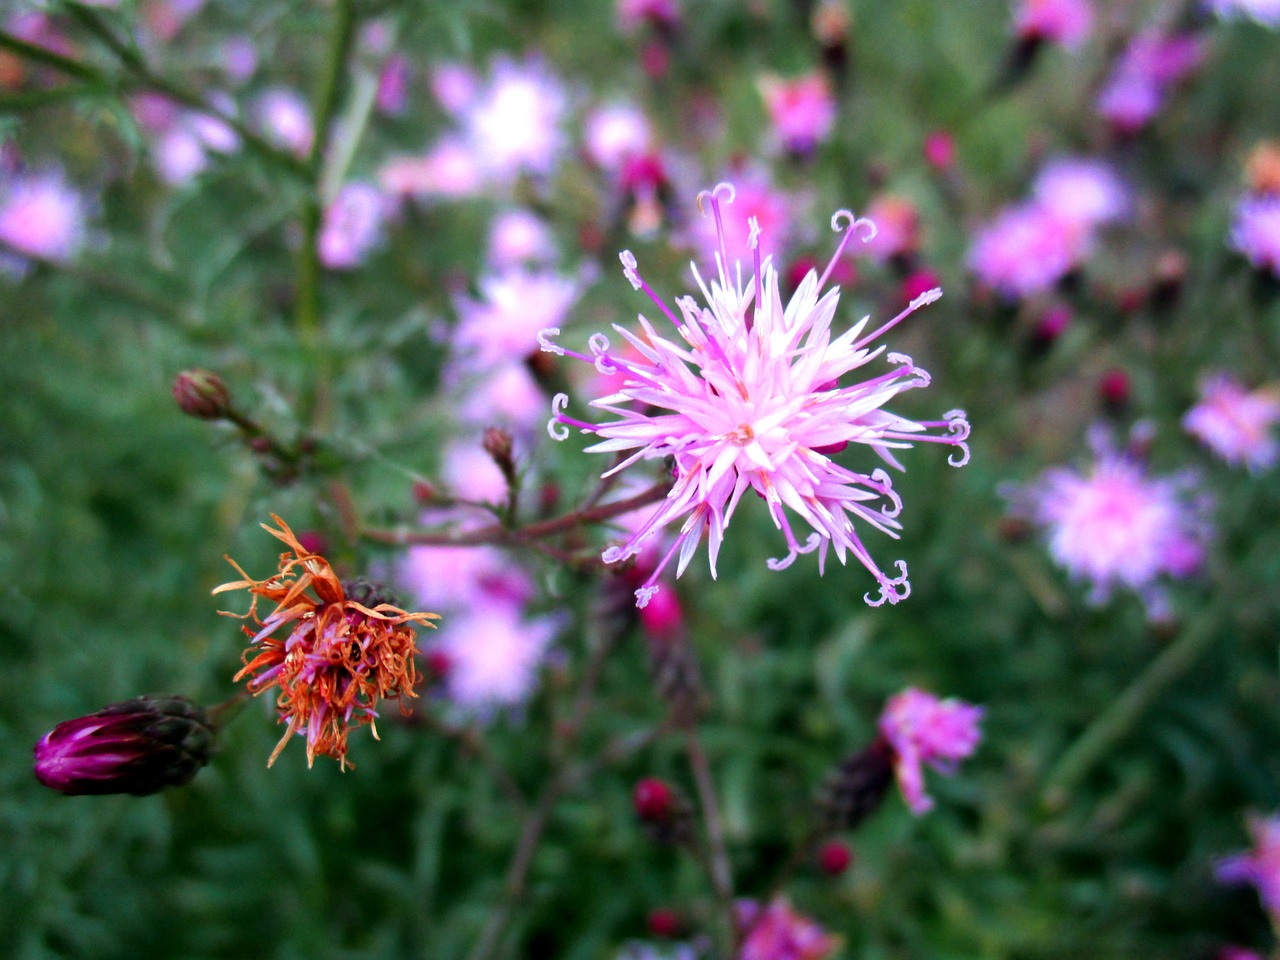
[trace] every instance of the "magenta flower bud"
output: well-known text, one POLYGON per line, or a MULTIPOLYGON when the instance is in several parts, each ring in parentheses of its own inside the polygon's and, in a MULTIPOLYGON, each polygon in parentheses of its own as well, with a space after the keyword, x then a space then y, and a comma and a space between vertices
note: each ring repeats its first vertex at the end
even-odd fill
POLYGON ((216 732, 202 707, 181 696, 147 696, 110 705, 92 714, 60 723, 34 746, 34 773, 43 785, 67 795, 131 794, 139 797, 188 783, 209 760, 216 746, 216 732))
POLYGON ((231 409, 230 394, 225 382, 215 373, 200 368, 180 372, 175 379, 172 390, 175 398, 183 412, 198 419, 211 420, 225 419, 231 409))

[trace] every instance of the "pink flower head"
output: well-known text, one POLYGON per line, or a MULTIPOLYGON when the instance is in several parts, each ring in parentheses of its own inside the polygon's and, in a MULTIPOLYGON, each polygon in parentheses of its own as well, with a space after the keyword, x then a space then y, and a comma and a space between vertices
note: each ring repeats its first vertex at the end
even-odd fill
POLYGON ((1202 39, 1194 33, 1165 34, 1149 30, 1135 36, 1124 51, 1099 95, 1098 108, 1100 114, 1122 133, 1135 133, 1151 121, 1159 111, 1170 89, 1195 70, 1203 59, 1204 47, 1202 39))
POLYGON ((501 184, 509 183, 522 172, 540 175, 550 174, 566 142, 562 126, 567 107, 567 97, 560 82, 540 61, 532 60, 520 64, 500 57, 494 64, 489 84, 478 91, 462 116, 471 153, 490 181, 501 184))
POLYGON ((624 33, 633 33, 646 24, 650 24, 661 29, 671 29, 678 25, 680 12, 677 0, 617 0, 616 9, 618 24, 624 33))
POLYGON ((1082 261, 1090 248, 1090 233, 1077 224, 1064 220, 1042 205, 1032 203, 1007 207, 989 224, 978 231, 969 254, 969 266, 981 282, 1010 299, 1024 298, 1049 290, 1082 261))
POLYGON ((443 652, 448 664, 446 682, 448 698, 465 713, 487 715, 499 708, 517 706, 527 700, 536 685, 537 677, 558 626, 551 618, 524 619, 516 607, 485 605, 459 614, 449 619, 447 627, 439 631, 429 649, 443 652))
POLYGON ((740 929, 744 931, 741 948, 736 960, 825 960, 841 946, 839 938, 830 934, 813 920, 793 910, 786 897, 779 896, 762 908, 756 901, 744 900, 736 904, 740 929))
POLYGON ((1076 49, 1085 41, 1092 27, 1093 12, 1090 0, 1020 0, 1015 17, 1015 31, 1020 38, 1041 40, 1059 44, 1068 49, 1076 49))
POLYGON ((1074 577, 1091 583, 1090 603, 1104 603, 1117 586, 1137 591, 1153 612, 1161 608, 1164 597, 1156 582, 1163 577, 1183 578, 1194 574, 1202 564, 1210 531, 1207 520, 1209 499, 1198 493, 1194 478, 1188 473, 1159 478, 1149 476, 1139 456, 1114 449, 1103 430, 1095 430, 1091 436, 1095 462, 1085 472, 1062 466, 1046 470, 1038 480, 1013 495, 1016 512, 1025 512, 1047 531, 1050 555, 1074 577))
POLYGON ((320 262, 329 269, 348 269, 359 265, 365 257, 381 240, 384 222, 389 209, 387 197, 373 184, 362 182, 352 182, 343 186, 325 211, 317 243, 320 262))
POLYGON ((1250 884, 1256 887, 1263 907, 1270 914, 1280 920, 1280 815, 1267 818, 1252 816, 1248 818, 1248 828, 1254 844, 1253 849, 1221 860, 1214 866, 1218 881, 1229 884, 1250 884))
POLYGON ((86 212, 84 199, 66 180, 60 172, 53 171, 9 176, 0 171, 0 240, 17 251, 52 260, 65 260, 75 255, 83 244, 86 231, 86 212))
POLYGON ((1221 17, 1228 18, 1239 16, 1251 18, 1262 25, 1273 28, 1280 27, 1280 0, 1210 0, 1209 6, 1221 17))
POLYGON ((895 775, 912 814, 921 815, 932 808, 933 800, 924 792, 923 767, 927 765, 947 775, 954 774, 957 762, 973 754, 980 739, 979 723, 983 714, 983 709, 953 698, 942 700, 931 694, 915 688, 909 688, 890 698, 879 721, 880 732, 893 750, 895 775))
POLYGON ((581 294, 579 280, 549 271, 512 267, 479 280, 481 300, 459 299, 456 304, 460 319, 455 339, 460 351, 476 364, 487 365, 521 358, 538 351, 540 330, 560 326, 581 294))
POLYGON ((646 604, 665 565, 678 554, 677 578, 691 560, 705 531, 712 577, 726 528, 743 494, 751 489, 762 498, 785 543, 786 556, 768 561, 769 569, 784 570, 801 554, 818 550, 820 572, 831 547, 842 564, 852 554, 879 582, 879 598, 865 597, 869 604, 895 603, 909 595, 905 563, 898 561, 896 578, 882 571, 864 547, 854 521, 896 537, 901 503, 884 468, 862 473, 838 464, 829 456, 850 443, 866 444, 891 467, 903 469, 893 453, 919 440, 956 446, 953 465, 967 463, 969 426, 962 411, 951 411, 943 420, 914 422, 883 409, 900 391, 929 385, 929 376, 903 354, 887 354, 892 369, 860 381, 846 377, 885 351, 871 344, 920 307, 937 300, 940 290, 930 291, 886 323, 867 333, 868 317, 836 337, 831 329, 839 299, 838 289, 822 291, 851 238, 875 227, 840 210, 831 221, 843 233, 837 250, 822 276, 811 270, 784 307, 774 264, 760 255, 758 223, 750 223, 751 269, 732 263, 725 251, 723 201, 733 199, 733 187, 725 183, 699 197, 720 235, 716 277, 709 285, 693 267, 702 302, 689 295, 675 300, 679 316, 646 285, 629 250, 621 254, 625 275, 635 289, 645 291, 675 331, 668 339, 642 315, 638 334, 616 325, 615 329, 641 356, 637 361, 612 348, 603 333, 590 337, 590 355, 567 350, 549 341, 558 330, 545 331, 542 349, 588 362, 601 372, 624 372, 621 389, 591 404, 616 418, 594 425, 563 414, 569 396, 558 394, 549 430, 554 438, 567 439, 570 425, 600 438, 588 452, 632 451, 606 477, 640 460, 675 460, 675 481, 668 495, 624 545, 603 552, 608 564, 638 555, 666 525, 681 523, 673 545, 636 593, 639 607, 646 604), (813 530, 802 542, 793 529, 788 509, 813 530))
POLYGON ((412 75, 412 69, 409 59, 402 54, 396 53, 389 56, 384 63, 379 73, 375 97, 375 103, 379 112, 388 115, 398 115, 404 112, 408 101, 408 90, 412 75))
POLYGON ((629 103, 613 103, 596 108, 588 115, 585 126, 585 147, 587 155, 594 164, 607 171, 617 171, 630 158, 645 155, 652 146, 652 129, 647 117, 639 107, 629 103))
POLYGON ((868 240, 864 249, 871 256, 881 262, 900 256, 910 256, 917 252, 920 244, 920 223, 917 208, 912 201, 902 196, 887 194, 874 198, 867 211, 867 216, 876 226, 875 235, 868 240))
POLYGON ((529 263, 548 263, 555 260, 557 253, 553 236, 546 222, 528 209, 518 208, 505 211, 496 215, 490 226, 488 241, 488 257, 490 264, 499 269, 529 263))
POLYGON ((816 71, 791 80, 771 75, 761 78, 760 87, 774 132, 785 150, 798 154, 809 154, 828 137, 836 119, 837 105, 830 83, 824 73, 816 71))
POLYGON ((1270 270, 1275 276, 1280 277, 1280 196, 1267 195, 1263 196, 1247 196, 1238 203, 1230 238, 1231 246, 1245 255, 1253 266, 1261 270, 1270 270))
POLYGON ((274 142, 299 156, 304 156, 310 151, 314 137, 313 122, 307 102, 297 92, 284 88, 274 88, 263 93, 257 103, 259 122, 266 135, 274 142))
POLYGON ((1183 427, 1229 464, 1247 466, 1251 472, 1272 467, 1280 456, 1280 446, 1272 430, 1280 420, 1280 393, 1273 388, 1249 391, 1227 374, 1219 373, 1204 380, 1201 385, 1200 400, 1183 418, 1183 427))
POLYGON ((387 192, 398 195, 461 198, 477 195, 484 187, 480 166, 467 144, 457 137, 449 136, 442 139, 424 156, 397 157, 388 161, 378 172, 379 185, 387 192))
POLYGON ((1088 230, 1121 219, 1128 213, 1131 203, 1130 190, 1104 161, 1084 158, 1062 158, 1048 163, 1038 175, 1033 186, 1034 198, 1044 209, 1065 222, 1088 230))

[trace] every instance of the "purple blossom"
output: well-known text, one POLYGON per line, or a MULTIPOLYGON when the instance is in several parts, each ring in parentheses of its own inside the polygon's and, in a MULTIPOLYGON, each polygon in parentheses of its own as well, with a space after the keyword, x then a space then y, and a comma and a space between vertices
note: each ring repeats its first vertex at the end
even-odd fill
POLYGON ((514 607, 491 603, 473 607, 450 618, 435 637, 430 649, 440 651, 447 658, 446 689, 448 699, 464 713, 485 717, 502 707, 515 707, 525 702, 532 693, 558 627, 554 618, 526 618, 514 607))
POLYGON ((1015 14, 1015 31, 1018 36, 1056 43, 1073 50, 1079 47, 1087 38, 1092 27, 1093 12, 1090 0, 1019 0, 1015 14))
POLYGON ((538 59, 519 63, 499 57, 493 64, 489 84, 477 90, 460 115, 464 124, 466 141, 476 162, 480 165, 487 179, 498 184, 507 184, 522 172, 545 176, 550 174, 567 141, 562 126, 568 106, 567 96, 559 80, 538 59))
POLYGON ((1119 220, 1127 215, 1132 205, 1130 190, 1106 162, 1090 158, 1061 158, 1044 165, 1033 185, 1033 194, 1037 202, 1051 214, 1070 224, 1090 230, 1119 220))
POLYGON ((798 154, 809 154, 829 136, 836 120, 837 104, 830 83, 825 74, 816 71, 790 80, 769 74, 762 78, 759 85, 776 138, 787 151, 798 154))
POLYGON ((1215 873, 1219 881, 1228 884, 1250 884, 1256 888, 1264 909, 1280 922, 1280 815, 1267 818, 1252 815, 1247 822, 1253 845, 1251 850, 1220 860, 1215 866, 1215 873))
POLYGON ((0 241, 19 252, 51 260, 65 260, 73 257, 84 243, 86 232, 86 207, 84 199, 67 181, 60 171, 45 171, 26 174, 6 174, 0 169, 0 241))
POLYGON ((313 122, 308 104, 297 92, 286 88, 274 88, 263 93, 257 101, 257 114, 260 126, 270 140, 299 156, 304 156, 310 151, 314 137, 313 122))
POLYGON ((957 762, 973 754, 981 737, 979 726, 983 713, 981 708, 953 698, 942 700, 927 692, 914 688, 909 688, 889 698, 879 724, 881 734, 893 749, 893 765, 898 784, 911 811, 918 816, 933 808, 933 800, 924 791, 923 768, 927 765, 947 775, 954 774, 957 762))
POLYGON ((1245 255, 1256 269, 1271 271, 1275 276, 1280 277, 1280 196, 1270 195, 1250 195, 1242 199, 1237 206, 1230 237, 1231 246, 1245 255))
POLYGON ((455 339, 459 351, 472 364, 482 366, 519 359, 538 351, 540 330, 561 325, 581 294, 580 280, 549 271, 511 267, 479 280, 480 300, 458 298, 456 305, 460 320, 455 339))
POLYGON ((693 267, 703 303, 688 295, 675 300, 680 317, 643 282, 630 251, 621 254, 625 275, 637 291, 643 289, 674 328, 676 337, 668 340, 642 315, 639 334, 614 326, 640 358, 613 349, 602 333, 590 337, 590 355, 562 349, 548 339, 560 331, 547 330, 542 349, 588 362, 601 372, 622 372, 622 388, 591 403, 617 418, 596 425, 565 416, 566 394, 556 396, 551 434, 565 440, 570 425, 600 438, 587 452, 631 451, 606 477, 640 460, 675 460, 675 481, 668 495, 624 545, 604 551, 604 562, 617 562, 638 555, 665 526, 681 523, 675 542, 636 593, 639 607, 647 602, 665 565, 678 554, 677 578, 690 562, 705 531, 712 577, 726 528, 743 494, 750 490, 761 496, 786 545, 785 557, 767 561, 771 570, 785 569, 801 554, 818 550, 820 572, 831 547, 842 564, 852 554, 879 582, 879 597, 866 596, 869 604, 897 603, 909 594, 905 563, 897 561, 897 577, 883 572, 864 547, 854 521, 896 537, 901 502, 883 468, 866 473, 843 467, 830 457, 850 443, 867 444, 889 467, 903 469, 893 453, 919 440, 957 446, 953 464, 967 463, 969 426, 961 410, 952 411, 942 420, 914 422, 882 408, 901 391, 929 385, 929 375, 903 354, 887 354, 892 370, 842 386, 840 380, 882 354, 885 348, 869 346, 920 307, 937 300, 940 290, 928 291, 891 320, 867 333, 868 316, 834 339, 831 330, 840 294, 837 288, 822 292, 832 269, 855 234, 875 228, 844 210, 833 216, 832 228, 844 231, 834 258, 821 276, 812 269, 784 307, 774 264, 759 254, 759 225, 752 219, 749 239, 754 266, 745 279, 741 262, 731 266, 726 251, 722 199, 733 199, 733 187, 723 184, 700 198, 720 235, 716 278, 708 285, 693 267), (803 541, 794 532, 788 510, 813 529, 803 541))
POLYGON ((499 270, 524 264, 546 264, 555 260, 557 253, 551 230, 545 221, 529 210, 522 208, 515 208, 496 215, 490 226, 487 251, 489 263, 499 270))
POLYGON ((1204 55, 1204 44, 1199 36, 1186 32, 1167 35, 1159 31, 1149 30, 1136 35, 1123 52, 1099 95, 1097 106, 1100 114, 1121 132, 1133 134, 1150 122, 1159 111, 1170 89, 1199 67, 1204 55))
POLYGON ((968 257, 970 267, 980 281, 1010 299, 1021 299, 1049 290, 1080 263, 1091 249, 1091 232, 1077 224, 1064 220, 1042 205, 1028 203, 1008 207, 976 234, 968 257))
POLYGON ((388 198, 372 183, 352 182, 343 186, 325 210, 317 242, 319 259, 324 266, 331 269, 349 269, 359 265, 367 255, 382 239, 384 222, 390 210, 388 198))
POLYGON ((1273 430, 1280 421, 1280 392, 1273 388, 1248 391, 1228 374, 1219 373, 1205 379, 1201 385, 1199 402, 1188 411, 1183 420, 1183 427, 1229 464, 1246 466, 1253 472, 1272 467, 1280 456, 1280 447, 1273 430))
POLYGON ((780 896, 763 906, 753 900, 741 900, 736 903, 739 927, 744 931, 737 960, 825 960, 840 947, 840 939, 825 930, 814 920, 795 911, 785 897, 780 896))
POLYGON ((603 105, 593 110, 586 119, 584 134, 584 143, 587 155, 597 166, 608 171, 617 171, 629 158, 646 154, 651 149, 653 138, 651 125, 643 110, 633 104, 624 102, 603 105))
POLYGON ((1095 429, 1091 435, 1094 462, 1084 471, 1068 467, 1052 467, 1025 488, 1009 491, 1016 513, 1024 513, 1046 530, 1050 554, 1072 577, 1090 582, 1089 603, 1103 604, 1118 586, 1134 590, 1144 599, 1152 616, 1160 614, 1166 601, 1159 581, 1166 577, 1185 578, 1197 572, 1203 562, 1211 530, 1207 516, 1211 504, 1189 471, 1166 477, 1150 477, 1141 458, 1136 453, 1114 449, 1105 430, 1095 429))
POLYGON ((1280 0, 1209 0, 1209 6, 1222 18, 1248 17, 1265 26, 1273 28, 1280 27, 1280 0))

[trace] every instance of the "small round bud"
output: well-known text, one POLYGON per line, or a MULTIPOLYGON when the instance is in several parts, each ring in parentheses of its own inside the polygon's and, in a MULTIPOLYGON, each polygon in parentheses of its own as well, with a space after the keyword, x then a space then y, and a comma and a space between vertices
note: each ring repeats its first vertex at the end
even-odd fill
POLYGON ((642 821, 658 823, 670 819, 673 813, 676 799, 673 789, 665 782, 657 778, 643 778, 636 784, 633 794, 633 805, 637 815, 642 821))
POLYGON ((432 484, 422 480, 414 481, 412 488, 412 496, 419 504, 428 505, 433 504, 438 498, 438 492, 432 484))
POLYGON ((1131 395, 1131 381, 1127 372, 1122 369, 1117 368, 1106 371, 1098 380, 1098 394, 1104 405, 1112 412, 1122 412, 1127 405, 1131 395))
POLYGON ((327 551, 328 543, 322 534, 317 531, 309 530, 298 533, 298 541, 300 545, 310 553, 324 555, 327 551))
POLYGON ((180 372, 175 379, 172 390, 175 398, 182 411, 190 416, 211 421, 224 419, 230 412, 230 394, 225 382, 215 373, 200 368, 180 372))
POLYGON ((935 130, 927 135, 923 145, 924 158, 931 168, 939 172, 946 172, 954 165, 956 153, 956 147, 954 139, 947 131, 935 130))
POLYGON ((649 931, 653 936, 670 939, 679 936, 684 926, 683 918, 679 912, 670 908, 656 908, 648 913, 647 924, 649 931))
POLYGON ((844 873, 853 863, 853 854, 847 844, 839 841, 829 841, 821 846, 817 852, 817 861, 820 868, 824 873, 830 876, 838 876, 844 873))
POLYGON ((490 427, 484 431, 482 444, 483 448, 506 477, 510 476, 515 470, 513 458, 514 446, 511 434, 502 428, 490 427))
POLYGON ((428 650, 423 654, 427 675, 434 680, 442 680, 447 676, 451 668, 451 660, 448 654, 438 648, 428 650))

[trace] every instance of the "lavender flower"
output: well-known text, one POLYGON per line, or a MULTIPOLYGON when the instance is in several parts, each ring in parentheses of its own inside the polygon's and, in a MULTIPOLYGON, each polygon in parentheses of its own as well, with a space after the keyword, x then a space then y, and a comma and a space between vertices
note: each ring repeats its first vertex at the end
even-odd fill
POLYGON ((86 230, 85 204, 80 194, 70 186, 60 172, 51 171, 6 177, 0 170, 0 241, 17 251, 50 260, 65 260, 74 256, 84 242, 86 230))
POLYGON ((736 905, 739 925, 743 932, 741 949, 736 960, 825 960, 839 948, 840 940, 826 931, 814 920, 795 911, 785 897, 780 896, 765 905, 751 900, 739 900, 736 905))
POLYGON ((1019 38, 1057 43, 1068 49, 1076 49, 1085 41, 1092 27, 1093 11, 1089 0, 1019 0, 1015 15, 1015 31, 1019 38))
POLYGON ((769 75, 762 78, 759 85, 775 135, 785 150, 795 154, 808 155, 829 136, 836 120, 837 106, 831 85, 825 74, 816 71, 793 79, 769 75))
POLYGON ((853 520, 895 537, 902 505, 884 469, 862 473, 839 465, 830 456, 852 442, 869 445, 891 468, 903 469, 893 453, 919 440, 957 446, 952 464, 967 463, 969 426, 961 410, 950 411, 943 420, 915 422, 882 409, 901 391, 929 385, 929 376, 904 355, 888 353, 893 370, 841 387, 840 380, 884 351, 869 345, 920 307, 937 300, 940 290, 930 291, 886 323, 866 334, 867 317, 834 339, 831 330, 839 296, 838 288, 821 293, 835 264, 854 235, 875 227, 843 210, 832 217, 833 228, 844 232, 835 255, 822 276, 811 270, 784 308, 774 265, 759 254, 759 227, 753 217, 749 238, 755 267, 744 284, 741 263, 730 269, 725 246, 721 199, 733 199, 733 188, 724 183, 702 197, 714 219, 722 248, 716 258, 718 277, 708 285, 693 268, 705 307, 689 295, 675 301, 680 317, 643 282, 630 251, 621 254, 625 274, 636 290, 643 289, 674 327, 680 342, 664 337, 641 315, 639 334, 614 326, 641 359, 629 359, 600 333, 590 339, 590 356, 564 349, 549 341, 559 330, 547 330, 542 348, 589 362, 601 371, 626 375, 620 390, 592 404, 618 418, 594 425, 565 415, 568 395, 556 396, 550 432, 558 439, 568 438, 568 425, 601 438, 588 452, 633 451, 608 476, 640 460, 674 458, 676 479, 669 495, 622 547, 610 547, 602 556, 608 564, 638 555, 662 527, 681 522, 675 542, 636 594, 639 606, 646 604, 665 565, 678 554, 677 577, 685 570, 706 531, 712 577, 726 529, 743 494, 750 490, 762 497, 787 549, 784 557, 767 561, 771 570, 785 569, 801 554, 818 550, 820 571, 831 547, 842 564, 850 555, 868 569, 879 584, 879 597, 866 596, 868 604, 895 603, 909 595, 905 562, 897 561, 897 577, 884 572, 865 549, 853 520), (793 529, 788 509, 813 530, 802 542, 793 529))
POLYGON ((1221 882, 1229 884, 1250 884, 1256 887, 1263 908, 1280 923, 1280 815, 1267 818, 1252 816, 1248 819, 1248 828, 1254 844, 1253 849, 1221 860, 1215 865, 1216 876, 1221 882))
POLYGON ((1200 401, 1189 410, 1183 420, 1184 428, 1199 439, 1228 464, 1247 466, 1253 472, 1271 467, 1280 459, 1280 446, 1272 430, 1280 420, 1280 393, 1273 389, 1249 391, 1227 374, 1219 373, 1202 381, 1200 401))
POLYGON ((880 732, 892 748, 894 771, 900 788, 912 812, 918 816, 931 809, 934 801, 924 792, 923 769, 926 764, 948 775, 954 773, 956 762, 972 755, 980 739, 979 725, 983 709, 953 698, 943 700, 917 688, 909 688, 890 698, 880 719, 880 732))
POLYGON ((1273 28, 1280 27, 1280 0, 1209 0, 1209 7, 1221 17, 1228 18, 1239 16, 1248 17, 1265 26, 1273 28))
POLYGON ((359 265, 365 257, 381 240, 383 227, 390 205, 386 196, 374 185, 362 182, 352 182, 343 186, 325 211, 317 242, 319 260, 326 267, 333 269, 349 269, 359 265))
POLYGON ((1247 196, 1238 203, 1230 237, 1231 246, 1245 255, 1255 268, 1268 271, 1280 278, 1280 196, 1263 195, 1259 196, 1247 196))

